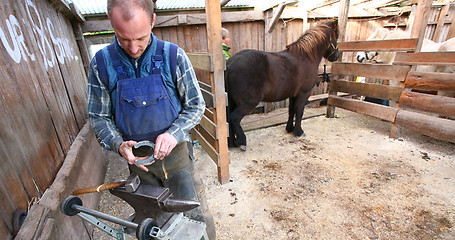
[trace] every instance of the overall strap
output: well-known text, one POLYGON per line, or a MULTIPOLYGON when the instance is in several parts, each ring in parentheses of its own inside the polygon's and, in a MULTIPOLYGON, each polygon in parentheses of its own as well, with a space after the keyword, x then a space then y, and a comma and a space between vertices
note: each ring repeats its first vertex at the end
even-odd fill
POLYGON ((123 64, 117 51, 114 44, 110 44, 108 47, 108 50, 111 57, 113 66, 118 75, 118 79, 120 80, 127 79, 129 78, 127 74, 124 70, 123 68, 123 64))
MULTIPOLYGON (((159 39, 157 39, 157 45, 155 53, 156 54, 152 56, 152 61, 154 65, 153 67, 152 74, 154 74, 153 70, 154 71, 160 69, 161 71, 161 66, 163 59, 163 54, 164 46, 165 42, 159 39)), ((175 86, 176 84, 176 75, 177 55, 178 47, 176 44, 170 43, 169 56, 170 71, 172 79, 172 81, 174 81, 175 86)))
POLYGON ((163 55, 162 57, 164 46, 164 41, 157 39, 157 43, 156 48, 155 55, 152 55, 151 59, 153 64, 151 72, 151 74, 153 77, 153 78, 157 77, 161 78, 161 72, 163 60, 163 55))
POLYGON ((109 89, 109 84, 107 74, 106 63, 105 65, 104 57, 101 50, 99 50, 95 55, 99 76, 103 84, 109 89))
POLYGON ((170 46, 170 68, 172 79, 176 86, 176 72, 177 58, 177 54, 178 46, 175 44, 171 43, 170 46))

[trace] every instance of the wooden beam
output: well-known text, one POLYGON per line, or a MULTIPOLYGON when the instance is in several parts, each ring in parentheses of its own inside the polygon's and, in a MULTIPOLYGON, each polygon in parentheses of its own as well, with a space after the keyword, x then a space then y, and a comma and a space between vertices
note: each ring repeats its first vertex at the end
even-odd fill
POLYGON ((211 85, 205 83, 200 81, 198 81, 198 83, 201 89, 203 89, 209 92, 213 92, 212 91, 211 85))
POLYGON ((361 41, 339 42, 338 45, 338 49, 342 51, 415 51, 418 39, 414 38, 412 39, 388 40, 361 41))
POLYGON ((218 164, 219 156, 217 152, 208 142, 201 134, 200 132, 193 128, 191 131, 191 135, 198 141, 210 157, 215 163, 216 164, 218 164))
POLYGON ((340 92, 344 92, 361 96, 365 96, 383 99, 395 101, 399 99, 402 92, 403 88, 399 87, 395 87, 386 85, 371 84, 367 83, 363 83, 344 81, 335 80, 330 86, 334 88, 335 91, 340 92))
POLYGON ((82 29, 84 33, 91 32, 96 32, 113 31, 113 29, 109 20, 107 19, 101 19, 93 20, 87 19, 87 21, 82 24, 82 29))
POLYGON ((86 21, 84 17, 77 7, 73 4, 75 3, 71 3, 69 4, 71 11, 71 13, 78 22, 84 22, 86 21))
POLYGON ((281 2, 278 6, 278 7, 276 11, 273 16, 269 26, 268 25, 267 32, 270 33, 271 33, 274 29, 285 7, 284 2, 281 2))
POLYGON ((73 30, 78 48, 79 51, 81 56, 83 67, 85 71, 85 75, 88 76, 89 69, 90 63, 89 51, 82 31, 80 22, 78 22, 72 21, 71 24, 73 28, 73 30))
POLYGON ((204 113, 204 117, 205 116, 213 122, 214 122, 214 116, 213 111, 208 108, 206 108, 204 113))
MULTIPOLYGON (((155 28, 176 26, 185 25, 203 25, 207 24, 206 18, 205 14, 188 14, 166 15, 157 15, 155 24, 155 28)), ((236 22, 259 21, 264 21, 264 17, 262 11, 241 11, 237 12, 223 12, 221 15, 223 23, 230 22, 236 22)), ((109 20, 107 18, 103 19, 99 19, 93 20, 87 19, 82 27, 84 32, 92 32, 111 31, 113 30, 109 20)))
POLYGON ((201 92, 202 94, 207 107, 213 108, 214 106, 215 108, 216 99, 213 93, 202 88, 201 87, 201 92))
POLYGON ((313 7, 309 9, 308 10, 308 11, 312 11, 316 9, 321 8, 326 6, 331 5, 335 3, 340 2, 340 0, 331 0, 327 1, 323 2, 325 3, 320 3, 313 7))
POLYGON ((350 0, 341 0, 340 3, 338 18, 338 23, 340 34, 338 40, 338 41, 342 42, 345 42, 346 31, 349 12, 349 10, 350 0))
POLYGON ((230 0, 221 0, 220 5, 221 9, 222 8, 230 2, 230 0))
POLYGON ((452 17, 450 27, 448 33, 447 39, 449 39, 455 37, 455 14, 453 14, 452 17))
POLYGON ((455 143, 455 121, 447 119, 444 119, 423 114, 404 110, 400 110, 397 114, 396 119, 396 124, 400 126, 422 134, 442 140, 450 142, 455 143))
POLYGON ((80 22, 84 22, 85 20, 83 16, 80 12, 74 5, 73 3, 68 3, 67 1, 61 0, 49 0, 49 1, 53 7, 64 15, 71 20, 74 20, 80 22))
POLYGON ((427 25, 430 13, 433 0, 419 0, 417 7, 416 13, 411 32, 411 38, 418 38, 419 40, 417 44, 416 51, 420 52, 423 42, 425 34, 425 30, 427 25))
POLYGON ((409 66, 392 65, 384 64, 371 64, 351 63, 347 63, 335 62, 332 63, 331 72, 333 74, 348 75, 355 76, 359 76, 383 79, 389 80, 400 81, 404 81, 411 67, 409 66))
POLYGON ((444 26, 446 16, 449 10, 451 5, 450 0, 445 1, 445 5, 442 9, 439 15, 439 17, 433 39, 434 42, 439 42, 439 40, 443 26, 444 26))
POLYGON ((328 104, 336 107, 340 107, 344 109, 348 110, 362 114, 378 118, 386 121, 393 122, 395 121, 395 117, 398 110, 397 108, 381 105, 364 101, 353 99, 339 97, 337 96, 329 95, 328 104))
POLYGON ((213 149, 216 149, 216 140, 214 136, 210 134, 207 130, 200 125, 197 125, 194 129, 200 133, 201 135, 210 146, 212 146, 213 149))
POLYGON ((213 59, 212 55, 207 54, 195 53, 187 53, 187 55, 191 62, 191 63, 195 69, 196 68, 207 71, 212 72, 214 71, 213 64, 213 59))
MULTIPOLYGON (((346 30, 348 18, 349 10, 350 0, 341 0, 340 3, 338 18, 339 37, 338 40, 340 42, 345 42, 346 30)), ((335 106, 333 105, 328 104, 326 117, 331 118, 335 117, 335 106)), ((331 90, 330 90, 328 94, 332 96, 332 95, 336 96, 338 92, 331 90)), ((341 62, 342 58, 343 52, 340 52, 340 56, 337 63, 341 62)))
POLYGON ((443 73, 423 72, 419 72, 413 71, 408 74, 405 83, 405 87, 410 88, 430 90, 441 91, 455 91, 455 74, 451 73, 443 73))
POLYGON ((283 12, 285 7, 291 5, 293 5, 297 3, 297 1, 282 1, 278 6, 277 10, 274 14, 274 16, 273 16, 269 26, 268 27, 267 32, 270 33, 273 31, 279 19, 283 12))
POLYGON ((203 116, 200 122, 200 124, 203 128, 207 130, 207 132, 211 134, 215 139, 218 139, 217 132, 217 128, 215 124, 209 119, 205 116, 203 116))
POLYGON ((227 106, 225 89, 224 86, 224 78, 225 60, 222 51, 221 22, 221 9, 219 0, 206 0, 206 19, 208 19, 207 26, 208 49, 213 58, 214 72, 210 74, 211 86, 216 99, 215 108, 213 109, 214 117, 214 122, 217 126, 217 134, 218 136, 216 149, 220 158, 217 163, 218 167, 218 179, 220 183, 229 183, 229 164, 230 164, 227 139, 228 137, 228 133, 226 113, 226 106, 227 106))
POLYGON ((408 91, 403 91, 399 101, 401 106, 407 106, 416 109, 436 113, 441 114, 448 117, 455 117, 455 98, 447 97, 443 96, 420 93, 408 91))
POLYGON ((422 52, 410 53, 398 52, 395 57, 394 64, 407 65, 455 65, 455 52, 422 52))

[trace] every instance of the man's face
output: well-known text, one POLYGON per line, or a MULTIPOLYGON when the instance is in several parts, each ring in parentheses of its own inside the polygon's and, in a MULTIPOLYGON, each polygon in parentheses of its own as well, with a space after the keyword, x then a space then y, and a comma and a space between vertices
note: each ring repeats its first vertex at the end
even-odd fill
POLYGON ((228 46, 230 45, 230 36, 228 33, 222 41, 222 42, 228 46))
POLYGON ((109 17, 111 21, 114 31, 117 37, 119 42, 129 56, 133 58, 137 58, 141 56, 149 43, 151 30, 152 30, 155 19, 153 16, 153 23, 149 18, 146 13, 146 12, 140 9, 135 9, 131 10, 133 17, 129 21, 125 21, 122 16, 122 9, 119 7, 114 7, 110 16, 109 17))

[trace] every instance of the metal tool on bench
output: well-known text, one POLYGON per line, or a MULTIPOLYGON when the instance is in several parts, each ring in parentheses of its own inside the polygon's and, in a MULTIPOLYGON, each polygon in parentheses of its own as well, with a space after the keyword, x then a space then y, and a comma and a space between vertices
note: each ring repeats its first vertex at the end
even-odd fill
MULTIPOLYGON (((129 221, 94 210, 83 207, 81 199, 75 196, 69 196, 60 203, 60 208, 62 212, 69 216, 77 215, 117 239, 131 239, 129 234, 112 228, 102 222, 98 218, 106 220, 136 231, 137 239, 190 240, 208 239, 206 232, 206 227, 205 223, 187 218, 182 212, 191 210, 199 206, 199 202, 175 198, 170 192, 168 188, 144 184, 133 185, 131 189, 124 187, 131 182, 135 182, 136 176, 132 175, 125 181, 124 186, 109 189, 112 194, 121 198, 133 207, 135 211, 135 216, 133 220, 129 221)), ((104 188, 99 186, 74 191, 77 193, 83 190, 86 192, 98 192, 92 189, 104 188)))

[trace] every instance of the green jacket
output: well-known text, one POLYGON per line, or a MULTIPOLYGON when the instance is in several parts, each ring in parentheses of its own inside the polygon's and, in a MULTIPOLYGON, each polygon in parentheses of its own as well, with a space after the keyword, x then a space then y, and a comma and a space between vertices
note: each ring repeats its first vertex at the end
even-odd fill
POLYGON ((226 62, 231 56, 231 53, 230 55, 229 50, 232 48, 228 46, 223 43, 223 53, 225 57, 226 62))

